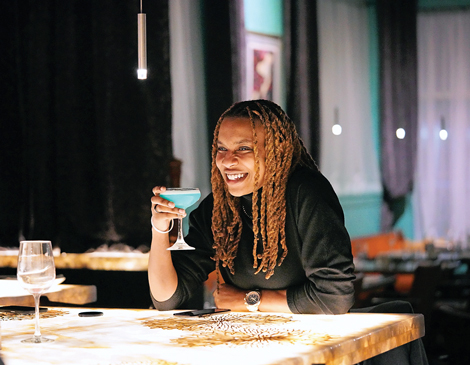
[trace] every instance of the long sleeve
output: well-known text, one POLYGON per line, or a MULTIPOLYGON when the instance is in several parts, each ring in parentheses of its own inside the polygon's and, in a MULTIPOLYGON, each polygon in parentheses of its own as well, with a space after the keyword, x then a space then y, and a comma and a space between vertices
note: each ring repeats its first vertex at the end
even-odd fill
POLYGON ((337 197, 328 181, 319 173, 308 172, 306 176, 299 174, 294 178, 288 191, 288 199, 290 212, 288 221, 286 234, 292 239, 299 240, 300 244, 299 253, 306 280, 301 284, 289 287, 287 291, 288 305, 293 313, 314 313, 337 314, 346 313, 354 303, 354 289, 352 281, 354 277, 354 269, 350 239, 345 227, 343 213, 337 197))

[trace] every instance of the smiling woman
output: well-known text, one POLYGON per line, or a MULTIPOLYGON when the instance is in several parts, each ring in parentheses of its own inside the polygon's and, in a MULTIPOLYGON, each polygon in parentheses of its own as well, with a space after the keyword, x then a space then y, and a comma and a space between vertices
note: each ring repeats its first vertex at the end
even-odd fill
MULTIPOLYGON (((211 180, 212 191, 189 216, 189 233, 184 240, 197 249, 190 253, 168 252, 168 236, 154 230, 149 259, 149 283, 155 307, 161 310, 183 307, 200 284, 214 271, 224 279, 213 295, 217 307, 240 311, 257 311, 334 314, 347 312, 354 301, 354 269, 349 236, 344 226, 343 213, 337 197, 328 181, 320 172, 298 135, 293 122, 277 104, 266 100, 253 100, 235 103, 220 117, 214 131, 211 180)), ((154 221, 162 228, 168 226, 170 220, 182 213, 160 195, 166 188, 156 186, 152 199, 152 213, 154 221)))
MULTIPOLYGON (((257 269, 255 273, 266 272, 266 279, 272 276, 276 265, 280 265, 286 256, 287 250, 285 239, 285 196, 287 179, 297 159, 314 170, 318 170, 317 166, 304 147, 292 122, 280 107, 274 103, 264 100, 236 103, 221 116, 215 130, 213 151, 212 182, 215 203, 214 207, 212 227, 213 232, 221 231, 231 225, 241 225, 237 219, 238 207, 234 213, 232 222, 222 222, 218 217, 224 217, 222 209, 230 212, 230 200, 236 205, 235 198, 252 194, 252 204, 241 205, 244 211, 250 210, 255 220, 262 222, 253 225, 254 242, 253 251, 253 268, 257 269), (263 241, 263 257, 257 252, 258 246, 263 241), (246 175, 240 179, 232 179, 245 169, 246 175), (225 193, 220 197, 221 186, 225 193), (230 146, 221 146, 225 141, 230 146), (279 256, 279 245, 283 253, 279 256)), ((219 257, 216 263, 218 269, 219 260, 234 273, 233 263, 240 236, 230 235, 227 230, 221 237, 220 242, 216 237, 215 242, 219 247, 216 251, 219 257)))

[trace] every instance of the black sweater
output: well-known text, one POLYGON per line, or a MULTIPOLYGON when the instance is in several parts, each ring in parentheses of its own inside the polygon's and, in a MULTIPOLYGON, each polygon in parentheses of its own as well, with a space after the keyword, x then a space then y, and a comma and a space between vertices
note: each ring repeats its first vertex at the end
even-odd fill
MULTIPOLYGON (((290 310, 294 313, 313 313, 336 314, 346 313, 354 303, 354 290, 352 281, 355 277, 350 239, 344 225, 344 215, 338 199, 330 183, 320 172, 305 168, 299 168, 289 177, 286 193, 286 241, 288 253, 282 265, 275 268, 274 275, 265 280, 265 273, 254 274, 252 252, 254 237, 252 229, 252 221, 242 210, 243 231, 236 258, 234 275, 226 268, 221 267, 221 273, 225 282, 245 290, 254 289, 287 289, 287 299, 290 310)), ((173 263, 178 274, 178 286, 173 296, 166 301, 159 302, 152 298, 156 308, 160 310, 176 309, 190 297, 190 293, 200 286, 215 268, 215 262, 211 259, 214 255, 211 222, 213 197, 210 193, 189 216, 189 233, 184 239, 197 250, 192 251, 172 251, 173 263)), ((243 197, 242 203, 247 213, 251 215, 251 195, 243 197)))

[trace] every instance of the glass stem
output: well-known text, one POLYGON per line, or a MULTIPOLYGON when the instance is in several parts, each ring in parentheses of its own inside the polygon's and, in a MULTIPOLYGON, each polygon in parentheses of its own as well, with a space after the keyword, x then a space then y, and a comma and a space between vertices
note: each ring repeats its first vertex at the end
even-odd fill
POLYGON ((35 330, 34 337, 38 340, 41 336, 39 324, 39 309, 40 295, 42 294, 33 294, 34 299, 35 303, 35 330))
POLYGON ((183 225, 182 218, 178 218, 178 234, 176 243, 177 242, 184 242, 183 235, 183 225))

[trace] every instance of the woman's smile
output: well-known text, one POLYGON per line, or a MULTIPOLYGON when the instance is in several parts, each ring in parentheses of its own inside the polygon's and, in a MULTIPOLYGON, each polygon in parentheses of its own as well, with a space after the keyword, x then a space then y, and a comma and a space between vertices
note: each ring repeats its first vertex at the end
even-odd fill
POLYGON ((247 176, 249 174, 229 174, 227 173, 226 175, 229 182, 239 182, 247 176))

